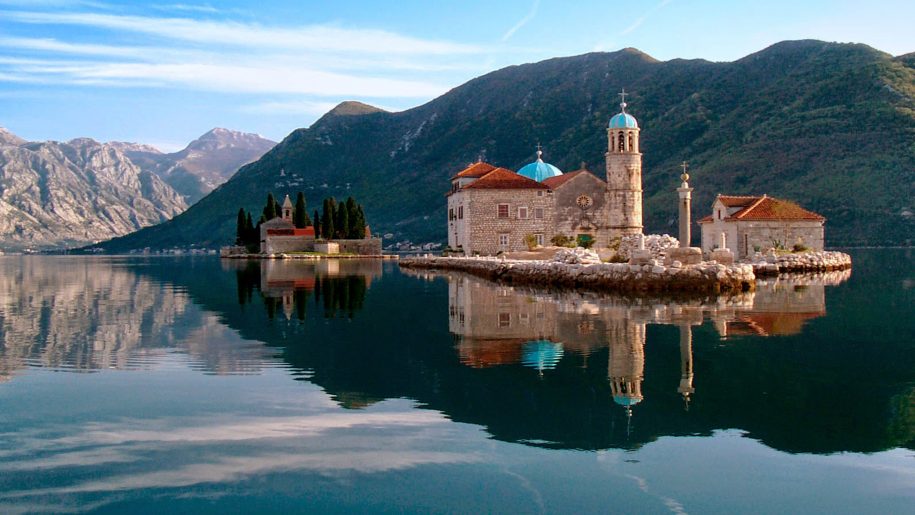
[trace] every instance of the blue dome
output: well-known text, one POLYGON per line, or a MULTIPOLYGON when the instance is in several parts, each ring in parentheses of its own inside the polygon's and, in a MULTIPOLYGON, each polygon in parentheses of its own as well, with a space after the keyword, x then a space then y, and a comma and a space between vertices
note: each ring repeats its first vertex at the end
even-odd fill
POLYGON ((630 397, 623 395, 614 395, 613 398, 614 402, 621 406, 628 407, 633 406, 639 403, 641 399, 630 397))
POLYGON ((634 128, 639 128, 636 119, 631 115, 625 112, 621 112, 611 118, 609 122, 609 128, 613 129, 634 128))
POLYGON ((555 368, 563 355, 563 344, 553 342, 546 340, 534 340, 523 344, 521 361, 523 365, 542 371, 555 368))
POLYGON ((545 162, 541 159, 541 151, 538 150, 538 157, 536 161, 528 164, 521 168, 517 173, 538 182, 542 182, 546 179, 557 176, 562 175, 562 171, 553 165, 545 162))

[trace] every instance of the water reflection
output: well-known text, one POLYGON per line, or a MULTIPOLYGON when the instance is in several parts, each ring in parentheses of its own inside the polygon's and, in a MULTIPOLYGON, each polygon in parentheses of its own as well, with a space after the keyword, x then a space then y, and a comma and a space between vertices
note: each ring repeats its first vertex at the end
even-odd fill
POLYGON ((377 260, 322 260, 315 262, 288 260, 263 260, 259 261, 226 261, 221 264, 226 269, 235 270, 239 305, 250 304, 258 290, 269 319, 274 319, 280 312, 288 321, 294 317, 300 321, 305 319, 310 298, 314 294, 314 303, 323 307, 323 317, 333 318, 337 316, 352 318, 363 306, 366 293, 373 279, 382 275, 382 263, 377 260))
MULTIPOLYGON (((722 339, 745 335, 768 336, 800 334, 806 321, 826 315, 825 286, 841 284, 850 277, 850 270, 824 273, 787 275, 761 280, 756 291, 740 293, 734 296, 683 301, 572 293, 554 293, 493 283, 465 274, 440 274, 448 280, 449 302, 449 329, 455 336, 461 363, 474 369, 519 363, 534 368, 542 375, 545 370, 556 369, 566 350, 582 356, 584 368, 590 355, 603 348, 608 350, 607 374, 614 402, 631 414, 631 408, 643 401, 642 383, 644 379, 646 332, 647 324, 673 325, 679 329, 680 381, 677 388, 688 410, 690 398, 695 392, 692 347, 692 328, 709 318, 722 339)), ((435 274, 419 273, 425 279, 435 278, 435 274)))
POLYGON ((115 261, 62 258, 34 259, 10 257, 0 259, 0 381, 7 381, 18 371, 28 366, 87 372, 103 369, 149 369, 160 365, 169 352, 180 351, 189 354, 191 366, 207 372, 224 374, 257 373, 270 359, 263 346, 240 340, 215 317, 198 309, 180 286, 156 281, 115 261))
MULTIPOLYGON (((545 447, 590 449, 635 448, 665 435, 708 435, 723 428, 738 428, 776 449, 803 452, 870 451, 910 444, 915 433, 914 377, 905 360, 913 355, 900 320, 871 322, 890 310, 870 308, 883 287, 879 281, 862 281, 849 288, 848 272, 776 278, 760 282, 757 291, 728 297, 689 300, 645 299, 515 288, 457 274, 400 273, 394 264, 371 261, 325 261, 314 263, 284 260, 250 262, 206 260, 78 260, 48 259, 2 260, 0 368, 8 375, 31 365, 67 370, 154 369, 173 366, 172 353, 186 355, 193 368, 216 374, 261 374, 274 367, 324 391, 339 408, 365 409, 388 399, 409 398, 456 421, 475 424, 497 439, 545 447), (842 388, 849 377, 875 377, 869 389, 842 388), (857 344, 861 336, 882 342, 880 352, 857 344), (841 300, 827 310, 827 300, 838 292, 841 300)), ((886 279, 898 287, 900 277, 886 279)))

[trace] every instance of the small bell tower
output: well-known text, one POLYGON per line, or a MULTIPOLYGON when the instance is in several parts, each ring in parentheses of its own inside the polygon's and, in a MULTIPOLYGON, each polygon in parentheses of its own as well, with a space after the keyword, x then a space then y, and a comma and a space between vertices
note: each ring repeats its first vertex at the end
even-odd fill
POLYGON ((639 146, 639 127, 636 119, 625 110, 628 105, 625 101, 627 94, 624 89, 620 92, 621 101, 620 106, 621 112, 611 118, 607 128, 608 142, 608 149, 605 155, 608 198, 610 209, 609 221, 610 237, 641 233, 643 229, 642 216, 642 157, 639 146))

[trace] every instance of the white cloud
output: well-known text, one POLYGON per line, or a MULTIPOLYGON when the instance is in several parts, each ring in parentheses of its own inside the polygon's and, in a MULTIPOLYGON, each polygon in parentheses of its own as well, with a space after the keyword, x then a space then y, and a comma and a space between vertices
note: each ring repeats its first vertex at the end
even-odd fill
POLYGON ((534 0, 531 8, 529 12, 503 35, 501 39, 504 42, 511 38, 515 33, 535 18, 539 8, 540 0, 534 0))
MULTIPOLYGON (((420 39, 375 29, 357 29, 315 25, 295 28, 173 17, 132 16, 94 12, 24 11, 0 11, 0 16, 14 23, 44 26, 72 25, 122 33, 133 43, 121 45, 83 41, 67 41, 54 37, 24 37, 0 36, 0 82, 112 87, 171 88, 230 93, 327 97, 428 99, 448 91, 453 78, 436 81, 435 74, 452 74, 457 71, 479 70, 478 47, 448 42, 420 39)), ((291 108, 295 111, 319 115, 329 103, 318 98, 308 98, 296 105, 264 104, 249 107, 265 111, 291 108)))
POLYGON ((144 34, 180 41, 200 43, 263 48, 282 48, 309 52, 316 51, 359 52, 377 54, 441 55, 474 53, 481 52, 480 48, 470 45, 441 41, 425 40, 376 29, 350 29, 330 26, 314 25, 295 28, 267 27, 255 24, 226 21, 198 20, 186 18, 165 18, 106 14, 82 12, 72 13, 17 11, 6 11, 1 14, 9 21, 34 24, 74 25, 144 34))
POLYGON ((635 21, 622 31, 621 30, 620 35, 626 35, 634 31, 640 27, 648 18, 654 14, 659 10, 670 3, 673 0, 663 0, 644 14, 635 20, 635 21))

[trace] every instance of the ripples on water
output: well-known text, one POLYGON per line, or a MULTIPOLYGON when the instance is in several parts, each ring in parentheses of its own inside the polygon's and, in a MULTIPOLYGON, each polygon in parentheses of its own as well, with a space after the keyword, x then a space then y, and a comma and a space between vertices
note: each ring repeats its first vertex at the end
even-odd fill
POLYGON ((458 274, 401 273, 394 264, 375 261, 253 262, 159 258, 0 257, 0 399, 6 414, 0 427, 0 511, 69 511, 83 508, 216 511, 230 506, 249 511, 297 510, 518 511, 605 511, 610 504, 638 511, 771 511, 907 505, 915 472, 915 327, 911 315, 914 276, 910 251, 856 252, 855 271, 760 280, 758 291, 725 298, 645 299, 516 288, 458 274), (822 459, 798 462, 785 453, 824 453, 822 459), (751 480, 735 460, 764 472, 751 480))

